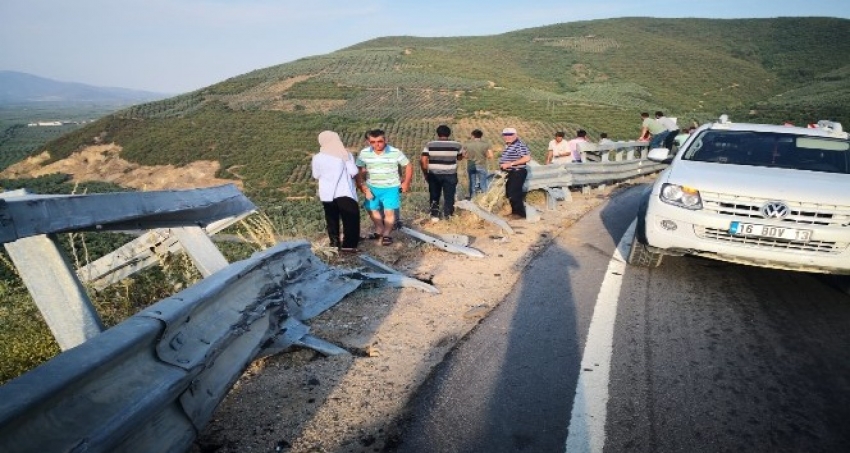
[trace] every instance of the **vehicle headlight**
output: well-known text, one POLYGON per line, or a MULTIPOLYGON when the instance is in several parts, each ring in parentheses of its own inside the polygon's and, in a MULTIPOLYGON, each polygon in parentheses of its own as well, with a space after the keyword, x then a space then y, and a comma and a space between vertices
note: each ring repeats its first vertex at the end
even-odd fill
POLYGON ((672 184, 666 183, 661 186, 660 199, 666 203, 682 207, 687 209, 696 210, 702 209, 701 197, 698 190, 693 188, 672 184))

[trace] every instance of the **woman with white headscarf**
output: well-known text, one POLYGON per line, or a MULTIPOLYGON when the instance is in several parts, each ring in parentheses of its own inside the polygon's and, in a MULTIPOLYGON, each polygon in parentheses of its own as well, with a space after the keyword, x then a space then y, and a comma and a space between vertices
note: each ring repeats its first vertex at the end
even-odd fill
POLYGON ((358 172, 354 157, 345 147, 337 133, 332 131, 323 131, 318 136, 320 151, 312 157, 312 177, 318 181, 318 193, 324 209, 328 235, 331 247, 338 247, 343 252, 356 252, 360 234, 360 212, 353 178, 358 172), (340 220, 342 224, 342 235, 340 235, 340 220))

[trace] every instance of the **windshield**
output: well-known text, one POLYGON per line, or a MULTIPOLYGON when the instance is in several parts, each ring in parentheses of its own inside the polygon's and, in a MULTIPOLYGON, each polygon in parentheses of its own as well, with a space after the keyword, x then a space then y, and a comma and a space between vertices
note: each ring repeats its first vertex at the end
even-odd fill
POLYGON ((838 139, 791 134, 745 131, 706 130, 699 134, 684 153, 682 159, 687 160, 728 164, 784 168, 822 172, 850 174, 850 143, 845 139, 838 139))

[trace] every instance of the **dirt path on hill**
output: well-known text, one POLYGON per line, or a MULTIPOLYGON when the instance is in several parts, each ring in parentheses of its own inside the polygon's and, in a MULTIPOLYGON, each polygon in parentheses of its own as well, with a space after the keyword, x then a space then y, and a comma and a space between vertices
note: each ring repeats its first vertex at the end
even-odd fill
MULTIPOLYGON (((310 321, 312 334, 355 352, 350 356, 324 357, 310 350, 298 350, 257 362, 243 375, 223 402, 193 448, 193 453, 278 452, 390 452, 397 440, 396 421, 403 415, 406 404, 431 371, 456 344, 507 295, 521 276, 528 262, 558 234, 569 234, 568 227, 586 213, 605 201, 616 186, 583 194, 573 191, 573 202, 563 202, 557 211, 544 211, 541 222, 508 221, 517 233, 509 236, 496 227, 463 214, 458 221, 423 224, 413 223, 417 229, 438 233, 459 233, 459 229, 472 238, 471 246, 486 253, 487 258, 477 259, 441 251, 399 234, 393 247, 382 247, 369 243, 361 247, 362 251, 411 276, 432 281, 442 293, 430 294, 414 289, 361 289, 349 296, 323 315, 310 321)), ((360 266, 356 257, 333 264, 348 267, 360 266)))

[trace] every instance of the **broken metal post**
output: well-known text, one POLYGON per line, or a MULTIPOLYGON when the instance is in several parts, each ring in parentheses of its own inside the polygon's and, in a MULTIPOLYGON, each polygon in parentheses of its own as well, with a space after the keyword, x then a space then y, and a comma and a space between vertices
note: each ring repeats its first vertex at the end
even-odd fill
POLYGON ((478 258, 484 258, 484 253, 479 250, 469 247, 460 246, 448 243, 442 240, 424 233, 417 231, 407 227, 402 227, 398 230, 410 236, 435 246, 449 252, 465 254, 465 255, 478 258))
POLYGON ((514 231, 510 225, 503 219, 493 214, 486 211, 473 202, 468 200, 460 200, 455 203, 455 207, 469 211, 486 221, 492 223, 500 228, 504 231, 510 234, 514 234, 514 231))
POLYGON ((383 263, 374 258, 369 255, 363 253, 359 255, 359 259, 368 265, 374 268, 382 271, 386 273, 392 274, 403 275, 402 273, 383 263))

